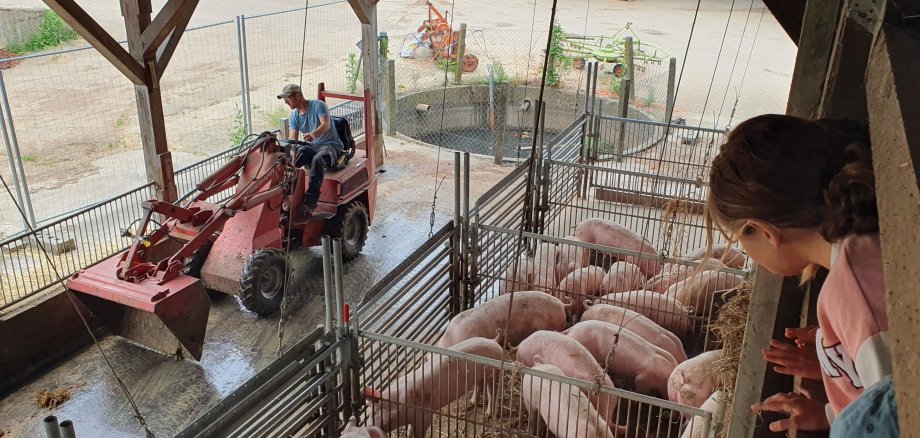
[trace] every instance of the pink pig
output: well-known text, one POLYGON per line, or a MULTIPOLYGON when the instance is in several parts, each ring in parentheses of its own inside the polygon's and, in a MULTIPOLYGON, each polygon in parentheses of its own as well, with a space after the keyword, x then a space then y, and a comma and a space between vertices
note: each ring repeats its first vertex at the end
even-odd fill
POLYGON ((677 363, 674 357, 666 351, 648 342, 629 330, 603 321, 582 321, 562 333, 575 340, 589 350, 599 364, 616 376, 634 380, 638 392, 662 396, 668 395, 668 380, 677 363))
POLYGON ((639 267, 630 263, 624 262, 618 262, 611 265, 603 281, 602 289, 605 294, 630 291, 639 289, 645 284, 645 279, 639 267))
POLYGON ((589 267, 580 268, 571 273, 562 280, 558 286, 558 292, 561 296, 570 298, 574 303, 570 311, 576 315, 581 313, 581 305, 586 298, 602 295, 602 285, 605 277, 605 273, 603 269, 595 266, 587 266, 589 267))
POLYGON ((537 246, 534 255, 533 262, 534 272, 533 281, 534 289, 549 292, 556 287, 557 283, 556 278, 556 266, 559 254, 557 246, 552 243, 544 242, 537 246))
POLYGON ((606 304, 594 304, 588 306, 587 310, 582 314, 581 321, 588 321, 593 320, 602 321, 626 328, 649 342, 670 353, 678 363, 685 361, 687 357, 681 341, 677 336, 641 314, 625 308, 606 304))
POLYGON ((660 272, 662 265, 654 257, 658 254, 658 250, 653 247, 650 242, 628 229, 610 220, 591 218, 583 221, 576 226, 575 236, 585 242, 639 252, 646 254, 652 258, 632 256, 624 256, 623 260, 638 266, 646 278, 655 276, 660 272))
POLYGON ((687 335, 691 330, 693 326, 690 310, 673 298, 661 293, 649 291, 631 291, 605 295, 595 302, 601 303, 605 302, 637 312, 647 317, 656 323, 680 337, 687 335))
POLYGON ((514 265, 509 266, 506 271, 502 281, 499 287, 499 295, 515 291, 532 290, 534 281, 534 265, 532 260, 525 257, 521 257, 518 264, 516 272, 514 272, 514 265))
MULTIPOLYGON (((522 379, 521 397, 529 415, 529 427, 531 434, 538 435, 538 421, 542 418, 548 428, 556 437, 587 438, 614 438, 615 436, 605 420, 599 416, 589 400, 577 386, 569 385, 525 373, 522 379)), ((538 360, 532 369, 564 376, 562 370, 553 365, 540 363, 538 360)))
POLYGON ((522 291, 511 294, 500 295, 474 308, 462 312, 452 318, 444 334, 435 346, 446 348, 473 337, 494 338, 498 336, 497 341, 503 345, 506 337, 509 345, 516 345, 538 330, 549 330, 560 331, 565 328, 566 318, 566 305, 556 298, 543 292, 535 291, 522 291), (512 317, 508 322, 509 306, 514 307, 510 313, 512 317))
MULTIPOLYGON (((556 267, 556 281, 560 282, 568 275, 574 271, 579 267, 588 265, 588 251, 580 246, 568 244, 559 246, 556 267)), ((567 241, 581 242, 578 238, 573 235, 564 237, 567 241)))
MULTIPOLYGON (((538 331, 523 341, 518 347, 516 353, 517 359, 530 368, 535 364, 538 356, 542 358, 541 362, 556 366, 568 377, 596 383, 613 388, 613 383, 588 350, 576 341, 558 332, 546 331, 538 331)), ((590 399, 593 406, 611 427, 615 425, 618 397, 607 394, 586 394, 590 399)))
MULTIPOLYGON (((492 381, 497 376, 497 369, 448 356, 438 356, 429 359, 412 372, 394 381, 381 393, 365 387, 365 394, 368 395, 369 408, 367 416, 367 425, 378 427, 387 433, 411 423, 414 438, 423 438, 432 421, 433 413, 462 396, 485 381, 492 381)), ((450 350, 501 360, 504 354, 502 347, 492 339, 472 338, 452 346, 450 350)))
POLYGON ((351 417, 346 425, 340 438, 387 438, 387 435, 378 427, 366 427, 357 426, 357 421, 355 417, 351 417))

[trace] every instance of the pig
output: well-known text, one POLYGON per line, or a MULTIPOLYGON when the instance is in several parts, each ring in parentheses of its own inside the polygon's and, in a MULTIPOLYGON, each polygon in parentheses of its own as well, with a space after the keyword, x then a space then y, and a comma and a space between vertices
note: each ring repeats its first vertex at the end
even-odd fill
MULTIPOLYGON (((413 438, 423 438, 432 421, 433 413, 462 396, 482 383, 497 378, 497 368, 476 364, 460 359, 447 356, 440 356, 436 359, 430 358, 412 372, 394 381, 382 393, 369 388, 365 388, 369 404, 367 419, 367 425, 371 427, 379 427, 385 434, 407 425, 411 425, 413 438)), ((450 347, 450 350, 501 360, 505 354, 503 348, 494 340, 482 338, 471 338, 450 347)))
POLYGON ((516 274, 515 274, 513 265, 508 267, 499 288, 499 295, 513 292, 527 290, 532 290, 534 281, 534 268, 533 261, 523 256, 519 261, 516 274))
MULTIPOLYGON (((446 348, 473 337, 497 338, 498 342, 502 344, 516 345, 538 330, 549 330, 560 331, 565 329, 567 308, 560 300, 546 293, 537 291, 522 291, 511 294, 501 295, 471 309, 462 312, 452 318, 444 334, 435 345, 439 347, 446 348), (511 322, 507 322, 509 306, 513 306, 511 322)), ((568 302, 568 308, 572 307, 574 303, 568 302)))
POLYGON ((554 289, 558 283, 556 280, 556 267, 558 256, 558 249, 554 243, 545 242, 538 245, 535 250, 533 260, 534 274, 533 283, 534 289, 550 292, 554 289))
POLYGON ((670 331, 679 337, 685 337, 693 327, 690 311, 674 298, 660 293, 649 291, 630 291, 605 295, 595 302, 600 304, 605 302, 637 312, 647 317, 659 325, 670 331))
MULTIPOLYGON (((740 251, 728 245, 722 244, 717 244, 712 246, 712 251, 711 258, 719 261, 730 268, 737 269, 742 269, 745 264, 746 256, 740 251)), ((703 246, 684 255, 683 259, 694 261, 701 260, 707 253, 707 247, 703 246)))
POLYGON ((581 321, 562 333, 573 339, 589 350, 599 364, 606 367, 607 371, 619 377, 634 380, 637 392, 665 397, 668 393, 668 380, 678 362, 671 354, 647 341, 631 331, 616 325, 600 321, 581 321))
POLYGON ((643 288, 645 290, 663 293, 673 284, 686 278, 689 274, 692 268, 686 265, 682 265, 674 263, 665 263, 660 274, 648 279, 643 288))
POLYGON ((674 298, 692 310, 696 316, 706 316, 711 307, 714 296, 717 292, 733 289, 742 284, 744 278, 738 275, 711 270, 699 272, 699 273, 672 285, 668 288, 665 294, 674 298))
MULTIPOLYGON (((517 348, 516 356, 525 366, 532 367, 536 362, 537 355, 542 358, 540 362, 556 366, 568 377, 596 383, 613 388, 613 383, 588 350, 576 341, 560 333, 542 330, 536 332, 522 342, 517 348)), ((610 426, 615 426, 617 397, 609 394, 586 394, 594 407, 610 426)))
MULTIPOLYGON (((582 241, 590 243, 639 252, 653 257, 658 254, 658 250, 653 247, 650 242, 628 229, 612 221, 595 218, 582 221, 576 227, 575 236, 582 241)), ((660 262, 651 258, 640 258, 636 256, 625 256, 622 260, 638 266, 646 278, 652 277, 658 274, 662 267, 660 262)))
MULTIPOLYGON (((556 282, 560 282, 568 275, 579 267, 589 265, 588 258, 588 251, 581 246, 571 245, 562 245, 558 251, 558 256, 556 266, 556 282)), ((573 234, 564 238, 569 241, 580 242, 573 234)))
POLYGON ((621 307, 605 304, 593 304, 588 307, 581 317, 581 321, 589 321, 593 320, 602 321, 623 327, 638 335, 647 341, 671 354, 678 363, 685 361, 687 357, 681 341, 678 337, 646 317, 634 311, 621 307))
MULTIPOLYGON (((724 419, 727 400, 723 391, 719 390, 710 395, 700 408, 712 414, 712 420, 710 430, 715 431, 715 436, 722 436, 721 432, 724 425, 724 419)), ((711 435, 705 434, 703 428, 704 424, 702 417, 694 417, 691 421, 681 435, 681 438, 706 438, 711 435)))
POLYGON ((722 349, 702 353, 678 365, 674 370, 668 380, 668 398, 674 402, 699 408, 716 388, 715 363, 722 355, 722 349))
MULTIPOLYGON (((538 423, 541 418, 548 428, 557 438, 615 438, 606 421, 600 417, 588 398, 576 387, 525 373, 522 378, 521 398, 529 414, 530 434, 538 435, 538 423)), ((541 363, 537 360, 533 368, 536 370, 564 376, 562 370, 555 366, 541 363)), ((539 355, 535 359, 541 359, 539 355)))
POLYGON ((340 438, 387 438, 387 435, 378 427, 363 427, 357 426, 357 420, 353 415, 346 425, 340 438))
POLYGON ((571 309, 572 314, 580 314, 582 309, 581 305, 586 298, 602 295, 602 285, 605 278, 605 271, 601 268, 594 266, 587 266, 589 267, 579 268, 564 278, 558 286, 558 292, 560 300, 567 297, 573 300, 574 304, 571 309))
POLYGON ((645 279, 639 267, 630 263, 624 262, 619 262, 612 264, 603 280, 602 289, 605 294, 630 291, 639 289, 644 285, 645 279))

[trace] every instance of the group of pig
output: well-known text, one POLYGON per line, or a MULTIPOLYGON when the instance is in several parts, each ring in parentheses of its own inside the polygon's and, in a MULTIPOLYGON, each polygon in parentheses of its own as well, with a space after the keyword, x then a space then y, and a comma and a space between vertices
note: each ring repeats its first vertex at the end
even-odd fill
MULTIPOLYGON (((615 388, 611 376, 630 382, 637 392, 663 397, 682 404, 698 407, 713 399, 716 384, 712 364, 721 357, 718 349, 688 359, 681 339, 691 334, 693 317, 707 310, 705 304, 715 292, 736 287, 743 278, 720 271, 723 266, 742 268, 744 255, 728 247, 702 248, 684 257, 696 261, 711 252, 712 258, 701 272, 681 265, 658 262, 653 245, 626 228, 605 219, 588 219, 577 225, 574 235, 566 239, 648 254, 649 258, 632 255, 614 257, 608 269, 588 264, 594 257, 578 245, 567 253, 552 243, 539 244, 533 258, 522 259, 515 272, 507 274, 497 297, 453 317, 436 347, 502 361, 507 346, 521 363, 534 369, 615 388)), ((495 384, 499 369, 447 356, 428 356, 416 370, 396 380, 381 392, 366 388, 369 404, 366 430, 350 424, 345 436, 376 437, 410 424, 413 437, 422 438, 432 422, 433 414, 470 391, 487 395, 487 413, 492 411, 490 390, 495 384)), ((562 384, 523 372, 521 396, 534 429, 541 421, 556 437, 612 437, 626 429, 617 424, 617 396, 562 384)), ((692 427, 684 432, 690 437, 692 427)))

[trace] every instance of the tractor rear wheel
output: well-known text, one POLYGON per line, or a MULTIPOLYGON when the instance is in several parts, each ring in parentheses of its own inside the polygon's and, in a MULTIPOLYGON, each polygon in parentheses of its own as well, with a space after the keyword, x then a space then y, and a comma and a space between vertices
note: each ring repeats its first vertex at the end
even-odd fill
POLYGON ((343 261, 347 262, 355 258, 359 255, 363 248, 367 239, 369 219, 367 209, 364 204, 358 201, 354 201, 344 206, 340 207, 338 213, 328 222, 327 229, 327 234, 334 238, 342 238, 343 261))
POLYGON ((261 316, 267 316, 272 314, 280 308, 287 284, 287 268, 288 260, 285 253, 277 249, 263 248, 252 254, 244 267, 240 282, 240 297, 245 307, 261 316))

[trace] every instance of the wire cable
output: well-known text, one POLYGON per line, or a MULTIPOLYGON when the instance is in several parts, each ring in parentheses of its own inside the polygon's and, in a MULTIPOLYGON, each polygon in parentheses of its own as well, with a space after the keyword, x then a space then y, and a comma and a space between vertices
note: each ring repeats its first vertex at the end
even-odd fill
POLYGON ((134 398, 124 382, 116 372, 107 355, 102 348, 98 340, 85 317, 77 304, 72 292, 67 288, 64 282, 64 277, 59 270, 47 251, 43 242, 38 237, 38 233, 35 229, 26 219, 26 215, 10 188, 4 177, 0 174, 0 180, 28 229, 34 240, 38 245, 45 259, 57 278, 57 284, 64 289, 64 292, 78 316, 84 328, 91 338, 94 345, 98 350, 119 387, 125 395, 133 411, 138 422, 144 430, 147 438, 153 438, 154 434, 149 428, 143 415, 142 415, 134 398))

